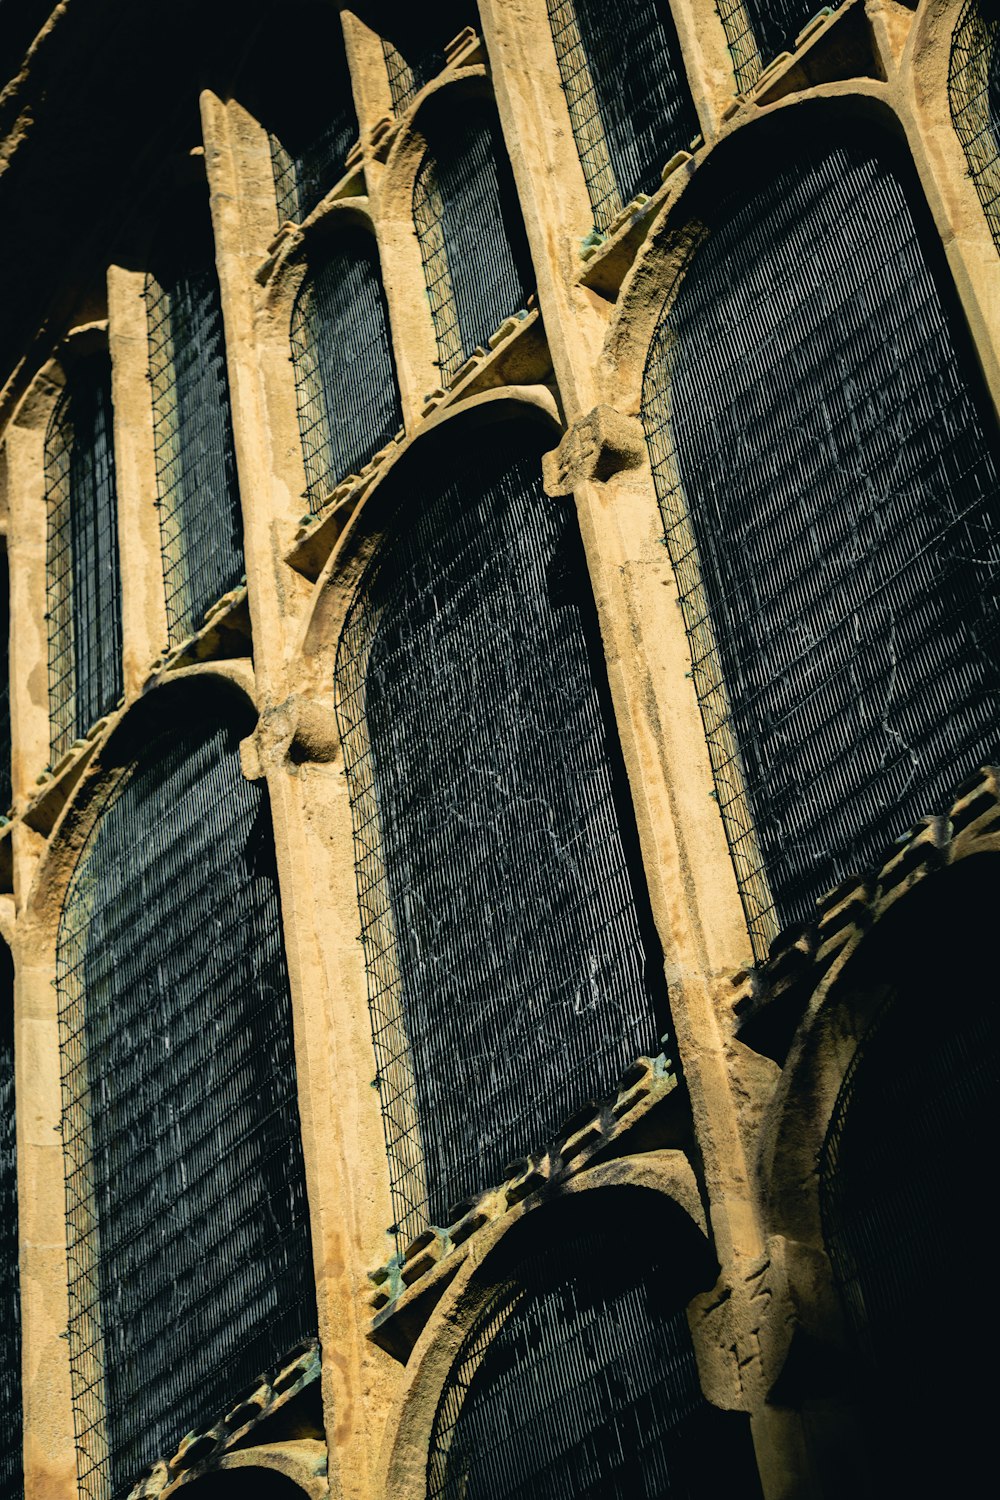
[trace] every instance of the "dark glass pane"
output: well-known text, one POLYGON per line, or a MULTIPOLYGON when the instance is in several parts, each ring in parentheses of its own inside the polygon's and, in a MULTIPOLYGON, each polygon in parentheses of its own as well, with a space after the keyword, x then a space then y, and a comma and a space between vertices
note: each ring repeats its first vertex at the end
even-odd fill
POLYGON ((506 1286, 490 1300, 463 1344, 440 1401, 432 1435, 427 1500, 664 1500, 716 1500, 728 1494, 750 1500, 761 1495, 747 1417, 713 1408, 702 1394, 683 1300, 695 1290, 678 1287, 677 1260, 666 1245, 653 1254, 623 1244, 615 1228, 591 1229, 560 1237, 559 1245, 520 1262, 506 1286))
POLYGON ((22 1459, 21 1319, 20 1312, 19 1257, 14 1055, 14 974, 11 956, 5 945, 0 944, 0 1275, 3 1284, 0 1299, 0 1495, 12 1500, 23 1492, 22 1459))
POLYGON ((146 736, 139 758, 122 763, 71 884, 59 932, 57 970, 63 1062, 64 1136, 70 1165, 68 1181, 71 1319, 81 1483, 93 1496, 124 1495, 152 1460, 171 1452, 186 1431, 219 1417, 233 1397, 317 1326, 299 1126, 289 993, 266 792, 241 774, 238 744, 251 726, 222 718, 215 687, 183 700, 198 716, 198 728, 183 727, 175 710, 146 736), (104 1431, 106 1456, 93 1440, 104 1431))
POLYGON ((315 510, 345 476, 363 466, 403 425, 377 248, 372 234, 360 229, 340 234, 319 267, 303 283, 292 314, 291 334, 298 398, 298 410, 311 508, 315 510))
MULTIPOLYGON (((211 237, 183 213, 184 231, 161 242, 154 254, 146 288, 159 509, 168 626, 171 642, 182 639, 202 625, 204 614, 219 598, 240 583, 244 570, 242 524, 236 470, 221 302, 211 237)), ((208 205, 199 201, 191 208, 207 217, 208 205)))
POLYGON ((513 179, 495 109, 486 104, 462 109, 460 129, 452 111, 431 111, 426 122, 428 152, 418 174, 414 192, 414 210, 437 339, 442 378, 449 380, 477 346, 484 345, 503 320, 523 307, 534 285, 534 275, 513 179))
POLYGON ((99 354, 72 366, 47 436, 45 461, 48 510, 48 580, 49 670, 53 757, 59 755, 116 705, 122 691, 122 639, 110 360, 99 354))
POLYGON ((508 1163, 545 1143, 583 1102, 604 1095, 637 1054, 657 1052, 665 1021, 664 978, 649 913, 574 510, 546 499, 541 487, 539 441, 532 434, 497 426, 451 439, 447 480, 424 477, 419 494, 400 490, 400 510, 350 610, 338 654, 337 689, 355 823, 359 889, 376 1051, 396 1213, 404 1240, 465 1197, 500 1180, 508 1163))
POLYGON ((741 186, 710 213, 709 230, 652 345, 646 376, 643 413, 672 557, 678 575, 718 792, 759 953, 776 926, 810 916, 815 899, 842 879, 881 862, 890 846, 917 818, 942 808, 966 776, 997 754, 1000 705, 1000 506, 995 425, 979 402, 979 386, 937 267, 928 263, 900 171, 864 144, 816 148, 781 166, 757 192, 741 186), (758 888, 765 873, 774 910, 758 888))
POLYGON ((642 0, 624 7, 610 6, 606 0, 548 0, 549 15, 562 79, 597 226, 605 227, 618 211, 640 191, 650 194, 659 187, 663 167, 678 150, 686 149, 699 128, 688 85, 675 28, 667 0, 642 0))

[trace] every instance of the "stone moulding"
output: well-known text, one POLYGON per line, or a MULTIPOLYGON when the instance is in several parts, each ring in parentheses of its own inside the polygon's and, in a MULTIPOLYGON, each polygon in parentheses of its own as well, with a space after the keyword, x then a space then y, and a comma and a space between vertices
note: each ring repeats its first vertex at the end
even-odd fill
POLYGON ((446 1226, 429 1226, 398 1255, 368 1274, 375 1287, 368 1301, 374 1315, 368 1337, 398 1358, 406 1358, 430 1312, 463 1263, 477 1232, 533 1198, 539 1200, 588 1166, 647 1147, 642 1126, 647 1125, 663 1131, 660 1106, 680 1097, 679 1081, 670 1060, 662 1052, 655 1057, 641 1056, 624 1072, 616 1088, 603 1103, 589 1103, 567 1121, 550 1147, 511 1165, 504 1181, 461 1205, 461 1212, 446 1226))
POLYGON ((845 880, 817 901, 815 920, 786 929, 773 942, 766 964, 738 972, 731 980, 736 991, 732 1004, 739 1040, 782 1063, 807 1002, 835 960, 860 939, 897 900, 928 875, 972 854, 997 847, 1000 834, 1000 766, 985 766, 960 786, 948 812, 922 819, 900 838, 879 870, 845 880))
POLYGON ((320 1377, 321 1355, 318 1339, 304 1342, 289 1352, 272 1375, 263 1375, 237 1397, 222 1416, 210 1426, 193 1430, 183 1437, 173 1455, 156 1461, 130 1491, 128 1500, 148 1500, 172 1492, 182 1484, 199 1477, 209 1462, 213 1463, 320 1377))

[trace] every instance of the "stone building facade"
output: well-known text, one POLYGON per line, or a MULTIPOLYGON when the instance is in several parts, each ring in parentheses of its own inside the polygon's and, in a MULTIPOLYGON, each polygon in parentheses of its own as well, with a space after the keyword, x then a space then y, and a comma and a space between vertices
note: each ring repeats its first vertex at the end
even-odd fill
POLYGON ((327 0, 64 0, 0 6, 0 518, 7 617, 0 878, 1 1493, 37 1500, 502 1497, 757 1496, 778 1500, 971 1492, 990 1432, 976 1215, 989 1216, 997 1029, 990 953, 1000 871, 1000 492, 997 250, 1000 244, 1000 17, 992 0, 846 0, 817 14, 797 0, 445 0, 423 7, 327 0))

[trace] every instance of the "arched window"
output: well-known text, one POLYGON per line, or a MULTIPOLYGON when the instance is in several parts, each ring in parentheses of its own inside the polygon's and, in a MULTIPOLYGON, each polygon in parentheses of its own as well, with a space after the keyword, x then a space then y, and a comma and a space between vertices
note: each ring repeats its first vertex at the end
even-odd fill
POLYGON ((193 632, 203 623, 205 612, 242 579, 245 566, 221 303, 207 199, 201 193, 178 206, 174 219, 155 244, 145 285, 159 513, 168 629, 172 644, 193 632))
POLYGON ((378 23, 384 27, 383 44, 394 111, 398 115, 406 109, 419 91, 441 71, 445 63, 445 47, 466 28, 478 29, 478 15, 475 0, 440 0, 432 9, 388 15, 377 11, 378 23))
POLYGON ((276 197, 277 223, 301 223, 346 173, 346 157, 359 135, 339 7, 319 0, 281 0, 281 24, 265 23, 241 71, 237 92, 268 132, 276 197))
POLYGON ((122 634, 110 360, 106 354, 96 354, 72 363, 67 372, 65 389, 55 408, 45 443, 45 475, 47 510, 47 604, 51 753, 55 760, 117 703, 122 691, 122 634))
MULTIPOLYGON (((733 61, 738 90, 751 90, 765 67, 783 52, 794 50, 796 38, 817 14, 816 0, 718 0, 718 11, 723 23, 733 61)), ((834 11, 837 7, 836 3, 828 7, 834 11)))
POLYGON ((960 1371, 981 1368, 983 1322, 965 1309, 973 1303, 981 1253, 975 1247, 976 1231, 988 1228, 997 1149, 996 1100, 1000 1079, 1000 1016, 990 984, 998 884, 993 856, 979 856, 929 880, 915 896, 910 915, 883 937, 878 927, 857 952, 850 989, 883 1001, 857 1049, 836 1100, 820 1161, 820 1196, 824 1237, 847 1326, 858 1356, 859 1393, 867 1400, 875 1456, 884 1466, 879 1494, 974 1494, 990 1452, 994 1401, 989 1382, 961 1378, 960 1371))
POLYGON ((423 120, 428 148, 414 185, 414 213, 437 340, 442 380, 449 380, 478 345, 482 347, 504 319, 523 307, 535 283, 513 178, 494 106, 487 101, 458 101, 449 93, 439 104, 436 97, 423 120))
POLYGON ((548 0, 548 10, 562 82, 597 227, 602 228, 639 192, 651 193, 658 187, 664 165, 678 151, 687 147, 699 129, 668 0, 640 0, 626 7, 610 6, 603 0, 548 0))
POLYGON ((507 1164, 546 1142, 582 1103, 606 1093, 632 1058, 659 1050, 666 1010, 661 958, 653 934, 575 513, 545 498, 540 481, 541 442, 535 429, 500 425, 449 435, 446 475, 408 473, 398 480, 396 518, 368 568, 345 625, 337 657, 337 701, 352 795, 359 891, 375 1046, 395 1211, 402 1243, 466 1197, 499 1181, 507 1164))
POLYGON ((978 192, 995 241, 1000 249, 1000 9, 988 0, 968 0, 959 17, 953 36, 949 70, 949 101, 952 119, 967 159, 969 173, 978 192))
POLYGON ((8 559, 6 547, 0 545, 0 814, 5 814, 12 800, 11 754, 10 681, 10 657, 9 653, 10 611, 8 559))
POLYGON ((113 777, 70 884, 59 929, 57 962, 66 1154, 71 1346, 81 1485, 93 1497, 123 1496, 150 1463, 173 1448, 188 1430, 215 1420, 230 1401, 317 1326, 298 1113, 290 1005, 267 795, 262 785, 243 779, 238 744, 252 726, 252 716, 233 710, 216 682, 165 701, 158 717, 145 717, 130 746, 110 755, 113 777))
POLYGON ((439 1402, 433 1427, 428 1468, 428 1500, 512 1500, 526 1496, 597 1497, 601 1500, 666 1499, 713 1500, 727 1494, 751 1500, 761 1494, 747 1417, 714 1408, 702 1394, 685 1304, 705 1285, 690 1240, 696 1238, 690 1225, 669 1223, 669 1236, 644 1230, 556 1209, 562 1232, 514 1262, 503 1284, 486 1302, 461 1347, 439 1402))
POLYGON ((21 1335, 14 1055, 14 972, 10 951, 0 943, 0 1288, 0 1466, 0 1494, 13 1496, 22 1492, 22 1459, 21 1335))
POLYGON ((301 432, 310 505, 316 511, 344 476, 364 465, 402 426, 402 415, 377 248, 372 233, 353 226, 335 236, 316 267, 311 268, 296 297, 291 320, 291 336, 301 432))
POLYGON ((776 927, 811 916, 814 900, 840 880, 872 866, 916 819, 941 807, 970 772, 997 753, 1000 706, 1000 504, 995 423, 986 411, 944 270, 925 247, 903 162, 842 130, 840 145, 807 145, 760 186, 741 184, 706 211, 707 237, 694 254, 652 342, 645 375, 643 415, 670 552, 680 589, 717 790, 757 952, 762 956, 776 927))

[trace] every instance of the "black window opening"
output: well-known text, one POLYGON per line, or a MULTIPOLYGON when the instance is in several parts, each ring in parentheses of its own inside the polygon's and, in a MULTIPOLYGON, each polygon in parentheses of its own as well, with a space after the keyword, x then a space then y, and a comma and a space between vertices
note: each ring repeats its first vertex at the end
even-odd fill
POLYGON ((200 628, 207 610, 243 581, 245 564, 221 301, 207 199, 201 194, 182 205, 169 229, 155 242, 145 284, 159 517, 168 631, 172 645, 200 628))
POLYGON ((0 944, 0 1269, 0 1413, 0 1494, 11 1497, 23 1493, 22 1453, 21 1324, 20 1304, 17 1168, 14 1058, 14 974, 12 958, 6 945, 0 944))
POLYGON ((575 1110, 606 1094, 635 1056, 659 1053, 667 1020, 662 960, 652 925, 575 512, 544 497, 540 476, 541 442, 532 429, 496 426, 457 434, 447 449, 448 476, 403 478, 393 525, 369 566, 347 619, 338 652, 335 688, 353 811, 359 898, 376 1060, 399 1245, 431 1223, 444 1224, 463 1199, 500 1181, 508 1164, 547 1143, 575 1110))
POLYGON ((659 186, 664 166, 680 150, 687 149, 699 128, 668 0, 640 0, 626 7, 609 6, 605 0, 548 0, 548 12, 563 86, 597 228, 602 229, 639 193, 652 194, 659 186))
POLYGON ((796 38, 821 9, 814 0, 717 0, 717 9, 723 24, 733 62, 738 90, 742 92, 753 88, 764 69, 783 52, 794 51, 796 38))
POLYGON ((10 694, 10 605, 8 560, 6 548, 0 545, 0 815, 6 814, 12 803, 12 748, 10 694))
POLYGON ((301 223, 347 173, 346 159, 359 134, 339 8, 325 3, 286 3, 282 7, 282 26, 266 25, 245 67, 239 93, 268 130, 276 198, 277 222, 301 223))
POLYGON ((121 607, 110 360, 107 354, 95 354, 70 366, 45 439, 45 476, 47 511, 47 608, 51 754, 56 759, 118 703, 123 690, 121 607))
POLYGON ((438 75, 445 65, 445 48, 466 28, 478 29, 479 22, 475 0, 442 0, 431 10, 414 11, 400 6, 397 13, 378 11, 378 22, 383 34, 382 43, 387 69, 394 113, 399 115, 408 107, 421 89, 438 75))
POLYGON ((432 1431, 428 1468, 427 1500, 527 1500, 538 1495, 564 1500, 718 1500, 722 1495, 761 1496, 747 1416, 714 1408, 702 1394, 685 1304, 703 1284, 685 1236, 652 1234, 644 1233, 577 1213, 566 1214, 561 1235, 515 1261, 504 1284, 490 1296, 464 1340, 440 1398, 432 1431))
MULTIPOLYGON (((978 1258, 969 1248, 969 1229, 988 1215, 997 1152, 996 1099, 1000 1081, 1000 1020, 991 979, 998 884, 993 856, 978 856, 927 882, 925 896, 864 973, 869 995, 885 994, 881 1011, 859 1045, 838 1095, 820 1160, 820 1196, 824 1239, 858 1364, 851 1372, 852 1389, 865 1406, 881 1494, 974 1494, 989 1461, 994 1401, 990 1383, 960 1376, 982 1368, 983 1321, 962 1309, 974 1303, 978 1258)), ((853 967, 865 962, 863 944, 853 967)), ((879 943, 879 928, 866 943, 879 943)))
POLYGON ((477 347, 484 347, 503 320, 524 309, 534 286, 534 275, 514 183, 495 108, 489 101, 466 101, 429 110, 424 122, 428 149, 414 184, 414 214, 438 348, 438 359, 443 383, 451 379, 477 347))
POLYGON ((252 715, 227 711, 217 683, 169 700, 140 736, 141 749, 119 752, 112 782, 71 882, 59 930, 57 968, 66 1157, 71 1350, 80 1486, 92 1500, 117 1500, 188 1431, 215 1422, 239 1394, 317 1327, 282 922, 266 790, 241 773, 238 744, 252 727, 252 715))
POLYGON ((955 26, 949 64, 949 101, 952 120, 966 156, 969 174, 976 188, 996 244, 1000 249, 1000 8, 988 0, 967 0, 955 26))
POLYGON ((310 511, 318 510, 341 480, 364 465, 399 432, 403 420, 378 253, 373 235, 361 227, 339 232, 316 267, 311 268, 296 297, 291 318, 291 341, 310 511))
POLYGON ((918 818, 943 809, 965 777, 998 754, 1000 543, 996 437, 942 266, 928 261, 931 232, 919 232, 903 162, 845 133, 840 147, 807 145, 761 188, 736 188, 708 214, 708 232, 653 340, 644 381, 643 415, 671 557, 677 575, 719 800, 758 958, 777 929, 812 916, 814 901, 841 880, 875 866, 918 818))

